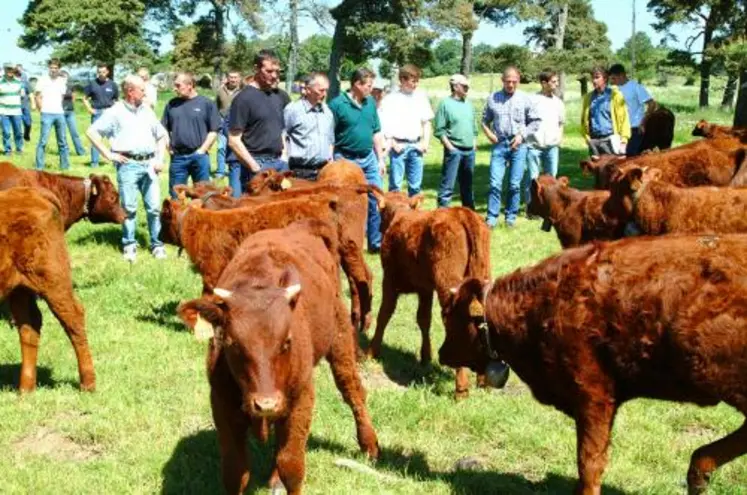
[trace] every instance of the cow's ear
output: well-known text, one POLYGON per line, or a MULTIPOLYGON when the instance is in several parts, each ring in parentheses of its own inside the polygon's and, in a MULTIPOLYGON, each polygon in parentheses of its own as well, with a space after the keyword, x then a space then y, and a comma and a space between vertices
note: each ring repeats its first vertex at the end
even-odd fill
POLYGON ((377 203, 378 208, 379 210, 383 210, 386 206, 385 192, 384 194, 380 189, 378 190, 371 190, 371 193, 374 197, 377 203))
POLYGON ((233 191, 232 187, 228 186, 225 186, 221 192, 220 194, 225 197, 228 197, 232 195, 233 191))
POLYGON ((179 184, 174 186, 174 191, 177 195, 178 200, 184 203, 186 202, 187 196, 187 188, 188 186, 181 184, 179 184))
POLYGON ((568 177, 564 176, 558 178, 558 183, 563 187, 568 187, 569 185, 569 181, 568 177))
POLYGON ((640 188, 642 180, 645 170, 640 167, 634 167, 626 173, 626 177, 632 191, 636 191, 640 188))
POLYGON ((409 202, 410 206, 411 209, 415 210, 419 209, 423 202, 425 198, 423 194, 421 193, 420 193, 410 198, 409 202))
POLYGON ((182 320, 193 332, 196 339, 202 341, 215 337, 219 337, 220 328, 224 327, 225 321, 225 313, 221 303, 222 299, 205 295, 204 297, 181 303, 177 309, 177 314, 182 320))
POLYGON ((531 184, 531 186, 532 190, 536 191, 536 195, 540 198, 542 197, 543 189, 542 185, 541 184, 538 179, 532 179, 531 184))
POLYGON ((284 288, 284 296, 292 308, 294 309, 302 289, 300 277, 297 271, 294 267, 290 266, 285 269, 285 270, 281 276, 279 283, 280 287, 284 288))

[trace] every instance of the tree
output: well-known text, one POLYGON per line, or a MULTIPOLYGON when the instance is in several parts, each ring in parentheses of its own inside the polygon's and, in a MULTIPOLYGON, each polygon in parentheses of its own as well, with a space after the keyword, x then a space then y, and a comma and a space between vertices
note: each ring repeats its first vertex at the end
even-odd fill
POLYGON ((649 36, 643 32, 637 32, 635 35, 628 39, 620 49, 616 53, 616 61, 623 64, 627 68, 632 67, 633 57, 633 46, 635 46, 635 78, 640 81, 654 80, 657 77, 659 68, 666 58, 668 51, 666 48, 658 47, 654 46, 649 36))
POLYGON ((429 77, 454 74, 460 70, 461 48, 461 42, 456 39, 444 39, 437 44, 433 50, 433 59, 430 64, 423 68, 423 73, 425 77, 429 77))
POLYGON ((518 68, 522 74, 522 81, 532 80, 537 70, 534 58, 531 52, 527 47, 511 44, 503 44, 487 52, 484 52, 476 58, 475 67, 478 72, 500 73, 508 66, 514 66, 518 68))

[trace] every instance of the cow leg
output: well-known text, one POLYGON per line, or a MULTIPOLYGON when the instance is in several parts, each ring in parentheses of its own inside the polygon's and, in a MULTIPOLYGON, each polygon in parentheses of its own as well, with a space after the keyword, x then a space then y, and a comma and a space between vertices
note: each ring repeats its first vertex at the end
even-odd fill
MULTIPOLYGON (((365 404, 366 393, 359 376, 354 354, 354 344, 345 337, 350 333, 342 330, 334 341, 330 352, 327 356, 335 382, 345 401, 352 410, 355 419, 358 442, 362 451, 366 453, 372 458, 378 458, 378 440, 365 404)), ((341 324, 347 323, 341 320, 341 324)))
POLYGON ((379 356, 385 329, 395 310, 397 305, 398 293, 391 282, 391 278, 385 273, 383 278, 382 287, 382 299, 377 318, 377 323, 374 336, 368 348, 367 355, 372 358, 376 358, 379 356))
POLYGON ((610 401, 603 400, 596 402, 591 402, 584 405, 576 418, 577 438, 577 457, 579 476, 579 484, 577 488, 577 493, 585 495, 601 495, 601 479, 608 460, 608 452, 612 427, 617 407, 610 401))
POLYGON ((465 399, 469 396, 469 390, 470 386, 469 381, 469 369, 464 367, 456 368, 455 398, 456 400, 460 400, 465 399))
POLYGON ((25 287, 18 287, 9 295, 9 303, 14 323, 18 328, 21 348, 22 360, 19 387, 21 393, 33 392, 36 387, 38 350, 42 323, 42 316, 37 305, 34 293, 25 287))
POLYGON ((360 247, 351 242, 342 240, 340 243, 340 259, 343 270, 347 276, 351 295, 351 321, 353 324, 354 331, 362 331, 362 323, 368 318, 370 318, 371 307, 372 291, 369 281, 371 279, 370 272, 366 264, 360 247))
POLYGON ((56 286, 40 294, 45 299, 53 313, 59 321, 72 344, 77 358, 81 389, 87 391, 95 391, 95 375, 94 366, 87 340, 85 328, 85 313, 82 306, 75 297, 72 290, 72 282, 58 282, 56 286))
POLYGON ((422 338, 420 354, 421 365, 429 364, 432 359, 432 352, 430 334, 430 330, 432 314, 433 291, 418 293, 419 300, 417 312, 417 322, 420 329, 422 338))
POLYGON ((687 476, 688 488, 688 493, 692 495, 703 493, 706 489, 712 472, 718 467, 731 461, 747 452, 747 421, 740 428, 723 438, 699 448, 693 453, 687 476))
POLYGON ((249 425, 249 421, 236 406, 222 399, 217 392, 211 390, 211 403, 212 413, 218 437, 221 457, 221 467, 222 479, 225 491, 228 495, 242 494, 248 485, 250 477, 246 452, 246 437, 249 425))
POLYGON ((305 474, 305 464, 306 446, 310 430, 314 401, 314 391, 313 384, 309 383, 299 395, 288 417, 277 421, 275 427, 278 444, 278 451, 276 459, 276 467, 278 475, 289 495, 300 495, 305 474))
POLYGON ((372 321, 372 317, 373 281, 373 274, 368 265, 364 263, 366 274, 366 279, 367 297, 361 297, 361 319, 362 317, 361 326, 361 332, 367 333, 370 327, 372 321))

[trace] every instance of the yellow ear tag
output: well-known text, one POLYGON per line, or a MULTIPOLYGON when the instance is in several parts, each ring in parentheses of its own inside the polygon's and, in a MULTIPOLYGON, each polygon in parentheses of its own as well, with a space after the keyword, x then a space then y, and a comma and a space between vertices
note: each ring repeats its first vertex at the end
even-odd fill
POLYGON ((286 190, 291 188, 292 184, 290 180, 286 178, 285 178, 281 181, 280 188, 281 186, 281 190, 286 190))
POLYGON ((194 326, 194 334, 195 338, 199 341, 205 341, 213 338, 215 334, 213 325, 206 320, 200 315, 198 315, 197 320, 194 326))
POLYGON ((469 306, 469 313, 470 317, 484 317, 484 309, 482 303, 475 298, 474 297, 469 306))

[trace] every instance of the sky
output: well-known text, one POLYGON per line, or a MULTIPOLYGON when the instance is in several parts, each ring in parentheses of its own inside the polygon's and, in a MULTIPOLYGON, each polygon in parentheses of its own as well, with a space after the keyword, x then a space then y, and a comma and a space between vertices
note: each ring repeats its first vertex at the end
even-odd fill
MULTIPOLYGON (((0 45, 2 49, 1 62, 21 63, 33 73, 42 70, 51 50, 46 48, 33 52, 21 49, 16 45, 23 28, 18 23, 29 2, 22 0, 1 0, 3 7, 3 14, 0 18, 0 45)), ((592 0, 595 17, 606 24, 608 28, 608 36, 611 41, 613 50, 620 48, 632 33, 631 21, 633 0, 592 0)), ((524 26, 520 25, 499 28, 483 23, 473 39, 475 44, 484 43, 495 45, 505 43, 524 44, 524 38, 522 33, 524 26)), ((650 27, 656 18, 645 9, 646 0, 636 0, 636 29, 648 33, 656 46, 663 36, 650 27)), ((304 21, 300 28, 300 35, 302 39, 321 30, 310 21, 304 21)), ((673 32, 679 41, 674 46, 683 46, 686 37, 692 33, 685 26, 673 32)), ((163 48, 168 50, 171 40, 168 36, 163 39, 163 48)), ((329 1, 333 5, 339 2, 329 1)))

